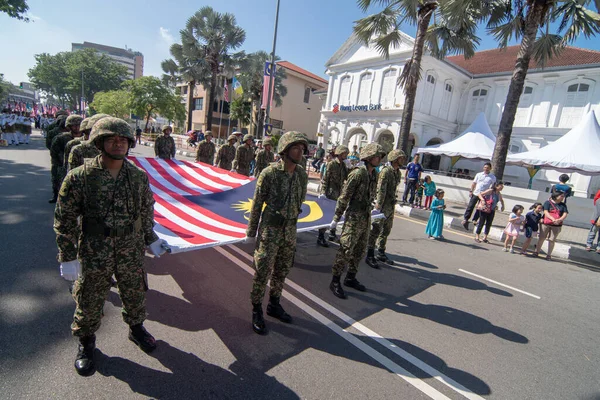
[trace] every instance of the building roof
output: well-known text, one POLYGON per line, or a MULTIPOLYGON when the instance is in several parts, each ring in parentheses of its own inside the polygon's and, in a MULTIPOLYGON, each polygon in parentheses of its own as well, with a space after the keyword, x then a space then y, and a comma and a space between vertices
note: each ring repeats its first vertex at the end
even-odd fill
POLYGON ((110 46, 99 44, 84 41, 83 43, 73 43, 73 45, 77 45, 86 48, 93 48, 97 50, 106 52, 112 54, 116 56, 121 56, 125 57, 132 58, 136 55, 133 51, 126 49, 118 48, 110 46))
MULTIPOLYGON (((471 59, 465 59, 463 55, 447 57, 446 60, 460 67, 474 75, 482 75, 502 73, 512 73, 515 67, 515 62, 520 48, 519 44, 514 46, 510 46, 505 49, 494 49, 477 52, 471 59)), ((600 64, 600 52, 568 46, 564 50, 559 56, 555 57, 548 61, 544 68, 577 66, 593 64, 600 64)), ((532 59, 528 68, 535 69, 541 69, 541 67, 532 59)))
POLYGON ((328 84, 328 81, 292 63, 287 61, 280 61, 276 64, 293 71, 298 73, 316 80, 326 85, 328 84))

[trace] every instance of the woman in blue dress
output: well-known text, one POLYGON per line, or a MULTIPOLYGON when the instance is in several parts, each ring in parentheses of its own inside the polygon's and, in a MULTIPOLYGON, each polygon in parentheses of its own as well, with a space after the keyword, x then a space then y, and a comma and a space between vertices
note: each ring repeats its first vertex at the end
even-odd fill
POLYGON ((429 219, 426 228, 425 233, 428 235, 429 239, 443 239, 442 233, 443 229, 444 221, 443 214, 446 207, 443 199, 444 195, 444 190, 440 189, 437 189, 434 194, 435 198, 431 205, 431 211, 429 219))

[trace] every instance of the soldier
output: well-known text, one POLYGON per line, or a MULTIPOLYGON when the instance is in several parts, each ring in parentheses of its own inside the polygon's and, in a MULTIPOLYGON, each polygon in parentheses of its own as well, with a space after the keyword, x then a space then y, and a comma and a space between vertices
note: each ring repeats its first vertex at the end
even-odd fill
POLYGON ((67 111, 61 110, 55 113, 55 121, 49 125, 47 129, 47 133, 45 143, 47 148, 50 150, 51 145, 54 138, 59 134, 65 131, 64 124, 69 114, 67 111))
MULTIPOLYGON (((324 176, 322 180, 319 198, 325 197, 331 200, 337 201, 341 193, 343 185, 348 175, 348 170, 344 161, 347 157, 349 153, 348 147, 341 145, 335 148, 334 154, 335 158, 327 164, 324 176)), ((324 228, 319 229, 317 244, 328 248, 329 246, 324 236, 326 229, 324 228)), ((333 241, 336 239, 336 232, 334 228, 330 232, 328 240, 333 241)))
POLYGON ((234 145, 237 141, 237 137, 233 134, 228 137, 228 144, 221 146, 218 152, 216 160, 217 167, 229 171, 231 170, 233 161, 236 153, 236 149, 234 145))
POLYGON ((83 119, 78 115, 71 115, 66 119, 65 126, 68 132, 61 133, 53 139, 50 149, 51 163, 51 173, 53 196, 49 201, 49 203, 56 203, 59 189, 66 172, 64 168, 64 160, 65 148, 68 142, 76 138, 81 136, 80 125, 83 119))
POLYGON ((156 348, 155 339, 142 327, 146 317, 145 304, 145 292, 147 288, 147 279, 143 266, 144 250, 147 245, 157 258, 165 252, 166 242, 158 238, 153 229, 154 200, 146 173, 124 159, 129 149, 135 147, 135 138, 128 124, 123 120, 107 116, 95 124, 92 130, 90 140, 102 153, 95 158, 86 160, 83 166, 71 170, 64 180, 55 212, 54 227, 57 236, 58 260, 61 264, 61 275, 68 280, 76 280, 73 293, 76 309, 71 327, 73 335, 79 338, 79 346, 74 368, 81 375, 88 375, 94 371, 93 355, 95 348, 95 333, 100 326, 103 306, 111 286, 111 276, 115 274, 123 306, 122 312, 124 321, 130 326, 129 339, 147 353, 156 348), (81 236, 76 235, 81 217, 81 236))
POLYGON ((404 152, 396 149, 391 151, 388 155, 388 160, 391 164, 384 167, 378 174, 377 192, 375 201, 375 209, 381 211, 386 217, 372 221, 372 228, 369 236, 366 263, 373 268, 379 268, 377 260, 381 261, 387 264, 393 265, 393 261, 386 256, 385 251, 387 239, 393 226, 395 209, 397 188, 401 178, 400 166, 404 164, 406 160, 406 156, 404 152), (374 251, 376 244, 378 251, 376 257, 374 251))
POLYGON ((331 230, 336 228, 338 222, 344 214, 344 223, 340 239, 340 247, 337 253, 333 264, 332 273, 333 277, 330 287, 335 296, 345 300, 346 296, 340 282, 340 277, 346 265, 348 265, 348 271, 344 281, 344 285, 360 291, 366 291, 365 287, 356 279, 359 263, 364 254, 368 239, 370 223, 371 205, 375 195, 377 183, 377 175, 376 168, 385 154, 381 145, 373 142, 361 148, 360 159, 366 164, 351 171, 343 187, 342 192, 337 201, 334 218, 330 226, 331 230))
POLYGON ((267 333, 262 311, 262 303, 266 286, 271 274, 270 300, 267 309, 267 314, 286 323, 292 323, 292 317, 280 306, 280 299, 285 279, 293 265, 296 243, 297 219, 306 196, 308 176, 304 170, 298 167, 302 154, 307 151, 308 141, 305 135, 299 132, 287 132, 280 138, 277 152, 283 156, 280 161, 269 166, 259 175, 246 234, 248 243, 255 243, 258 229, 258 242, 254 254, 255 271, 251 300, 253 306, 252 319, 253 330, 259 334, 267 333))
POLYGON ((259 150, 256 156, 256 162, 254 170, 254 176, 258 177, 260 174, 269 164, 274 162, 274 154, 272 151, 272 142, 270 138, 266 138, 262 143, 263 145, 263 149, 259 150))
POLYGON ((88 129, 89 118, 85 118, 81 123, 79 129, 82 135, 82 136, 74 139, 68 142, 65 148, 64 157, 63 156, 64 162, 64 170, 68 172, 69 170, 69 159, 72 149, 76 146, 82 143, 83 141, 88 140, 91 129, 88 129))
POLYGON ((160 136, 156 139, 154 148, 156 157, 163 159, 168 160, 175 157, 176 152, 176 148, 174 140, 171 136, 172 128, 168 125, 164 125, 162 128, 163 136, 160 136))
MULTIPOLYGON (((83 164, 86 158, 93 158, 100 154, 100 152, 97 147, 90 142, 88 137, 88 140, 83 141, 72 149, 68 159, 68 169, 69 171, 83 164)), ((95 123, 101 119, 110 116, 107 114, 96 114, 88 119, 87 130, 91 132, 95 123)))
POLYGON ((204 133, 205 139, 199 143, 196 156, 196 162, 201 162, 210 165, 214 165, 214 158, 216 150, 215 145, 212 141, 213 136, 211 130, 204 133))
POLYGON ((254 157, 253 142, 254 138, 251 134, 246 134, 243 138, 243 145, 238 146, 233 163, 231 172, 236 172, 243 175, 250 176, 250 164, 254 157))

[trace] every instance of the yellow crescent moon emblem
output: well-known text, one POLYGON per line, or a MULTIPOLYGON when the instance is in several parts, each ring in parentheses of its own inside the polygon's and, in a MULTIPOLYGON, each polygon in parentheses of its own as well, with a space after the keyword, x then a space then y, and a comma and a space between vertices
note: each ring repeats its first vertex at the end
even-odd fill
MULTIPOLYGON (((298 222, 307 223, 316 221, 322 218, 324 215, 322 210, 316 201, 305 201, 303 204, 307 205, 309 209, 308 215, 298 220, 298 222)), ((248 201, 242 201, 232 205, 233 208, 239 211, 244 211, 244 219, 249 220, 249 215, 252 208, 253 199, 248 199, 248 201)), ((263 207, 263 211, 266 205, 266 203, 263 207)))

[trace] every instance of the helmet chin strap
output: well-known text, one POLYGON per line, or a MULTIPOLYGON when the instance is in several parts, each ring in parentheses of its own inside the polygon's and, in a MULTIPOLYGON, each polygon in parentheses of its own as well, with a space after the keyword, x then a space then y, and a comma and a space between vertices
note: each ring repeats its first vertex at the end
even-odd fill
POLYGON ((299 165, 301 163, 301 159, 298 161, 296 161, 290 157, 289 157, 287 152, 286 152, 283 154, 284 158, 288 159, 288 160, 297 165, 299 165))
POLYGON ((107 153, 109 152, 103 151, 101 152, 107 157, 114 160, 121 160, 125 159, 126 155, 114 155, 107 153))

